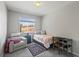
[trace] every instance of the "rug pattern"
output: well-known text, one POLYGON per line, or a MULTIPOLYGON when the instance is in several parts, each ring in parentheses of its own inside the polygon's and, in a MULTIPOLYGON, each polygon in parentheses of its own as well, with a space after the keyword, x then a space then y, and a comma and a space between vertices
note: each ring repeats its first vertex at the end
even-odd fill
POLYGON ((29 49, 33 56, 35 56, 47 50, 43 47, 44 46, 37 44, 39 43, 32 42, 32 43, 28 45, 28 49, 29 49))

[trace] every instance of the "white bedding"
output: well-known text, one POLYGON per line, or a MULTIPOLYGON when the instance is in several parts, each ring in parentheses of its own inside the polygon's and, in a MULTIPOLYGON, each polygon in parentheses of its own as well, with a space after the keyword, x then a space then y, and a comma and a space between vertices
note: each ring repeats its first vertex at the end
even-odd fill
POLYGON ((35 34, 34 36, 34 40, 35 40, 41 43, 47 48, 51 47, 50 46, 51 43, 52 45, 53 41, 52 36, 50 35, 39 35, 35 34))

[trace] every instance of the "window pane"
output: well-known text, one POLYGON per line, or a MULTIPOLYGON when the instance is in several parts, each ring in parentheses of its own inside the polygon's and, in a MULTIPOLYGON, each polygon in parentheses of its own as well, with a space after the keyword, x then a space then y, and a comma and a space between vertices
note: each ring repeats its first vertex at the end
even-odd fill
POLYGON ((23 32, 30 33, 34 32, 35 28, 35 20, 33 19, 22 18, 19 20, 20 26, 20 31, 23 32))

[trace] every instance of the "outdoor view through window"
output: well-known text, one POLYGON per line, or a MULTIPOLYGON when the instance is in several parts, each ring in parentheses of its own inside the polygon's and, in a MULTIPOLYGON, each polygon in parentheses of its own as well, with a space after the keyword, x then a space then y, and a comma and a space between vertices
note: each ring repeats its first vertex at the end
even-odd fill
POLYGON ((33 19, 29 19, 25 17, 20 18, 20 22, 19 20, 20 26, 20 32, 29 33, 30 33, 34 32, 35 28, 35 20, 33 19))

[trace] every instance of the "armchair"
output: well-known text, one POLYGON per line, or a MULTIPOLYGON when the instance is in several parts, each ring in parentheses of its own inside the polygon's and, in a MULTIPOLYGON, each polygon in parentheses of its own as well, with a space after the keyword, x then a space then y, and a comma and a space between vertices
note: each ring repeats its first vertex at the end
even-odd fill
POLYGON ((5 45, 6 49, 4 50, 8 53, 10 53, 19 49, 24 48, 26 47, 27 43, 27 39, 23 37, 10 37, 12 38, 8 38, 5 45))

